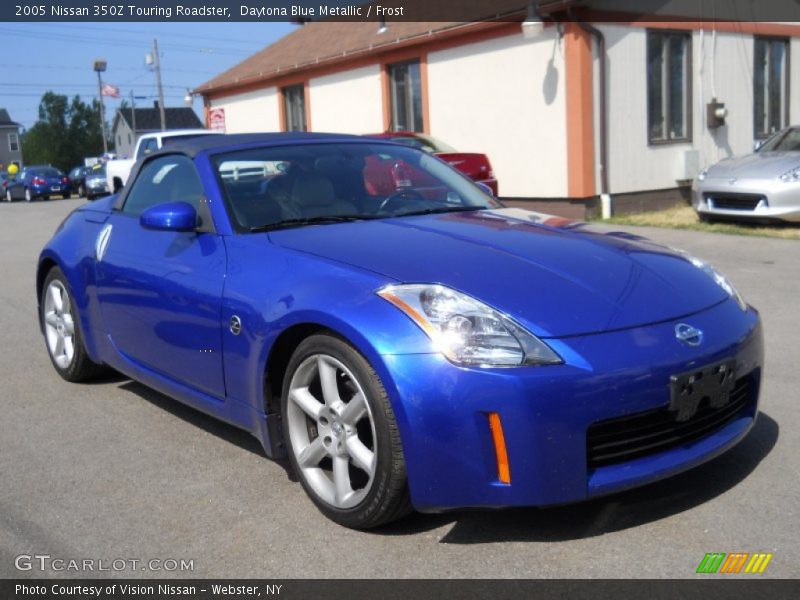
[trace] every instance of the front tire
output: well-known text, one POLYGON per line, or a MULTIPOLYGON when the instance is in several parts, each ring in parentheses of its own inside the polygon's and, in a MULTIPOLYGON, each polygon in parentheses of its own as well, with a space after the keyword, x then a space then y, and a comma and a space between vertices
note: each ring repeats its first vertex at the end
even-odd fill
POLYGON ((53 267, 46 277, 40 303, 40 317, 48 354, 54 367, 60 376, 71 383, 90 380, 101 374, 104 368, 91 360, 86 352, 77 311, 66 279, 59 267, 53 267))
POLYGON ((291 465, 306 492, 324 515, 343 526, 359 529, 373 528, 404 516, 411 511, 404 460, 398 428, 387 394, 378 376, 363 356, 347 343, 331 335, 321 334, 309 337, 299 345, 289 362, 284 380, 282 399, 283 432, 291 465))

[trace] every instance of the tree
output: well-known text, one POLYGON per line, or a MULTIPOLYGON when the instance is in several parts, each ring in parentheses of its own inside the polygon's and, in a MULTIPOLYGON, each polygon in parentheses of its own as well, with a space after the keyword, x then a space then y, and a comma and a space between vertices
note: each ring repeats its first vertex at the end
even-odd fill
POLYGON ((76 95, 70 103, 66 95, 60 95, 48 90, 40 100, 38 121, 22 135, 23 154, 26 164, 50 164, 65 171, 79 164, 83 164, 84 157, 101 155, 103 146, 100 122, 100 104, 95 98, 88 105, 76 95))

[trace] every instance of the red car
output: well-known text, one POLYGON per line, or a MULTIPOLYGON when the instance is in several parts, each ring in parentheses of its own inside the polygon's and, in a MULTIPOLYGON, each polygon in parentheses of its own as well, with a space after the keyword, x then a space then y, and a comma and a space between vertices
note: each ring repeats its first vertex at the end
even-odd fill
POLYGON ((428 135, 419 132, 388 132, 376 134, 369 134, 364 137, 378 138, 407 145, 431 153, 447 162, 474 181, 484 184, 490 188, 496 197, 498 193, 498 184, 488 157, 484 154, 459 152, 446 144, 428 135))

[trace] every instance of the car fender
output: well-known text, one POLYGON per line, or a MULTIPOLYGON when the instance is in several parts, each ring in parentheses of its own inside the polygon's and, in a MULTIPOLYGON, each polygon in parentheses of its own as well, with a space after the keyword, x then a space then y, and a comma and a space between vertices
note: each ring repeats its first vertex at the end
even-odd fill
MULTIPOLYGON (((380 275, 295 251, 280 248, 251 236, 225 238, 230 262, 225 286, 222 310, 224 370, 229 401, 246 404, 259 414, 264 415, 265 382, 264 376, 277 339, 285 332, 299 325, 308 325, 327 330, 344 339, 363 355, 381 379, 389 397, 404 441, 411 435, 409 424, 391 373, 392 358, 397 355, 437 353, 432 342, 418 326, 402 312, 374 292, 393 281, 380 275), (241 333, 234 336, 227 325, 235 315, 242 323, 241 333), (269 265, 268 276, 252 276, 265 270, 263 265, 269 265), (254 251, 253 244, 260 245, 260 251, 254 251)), ((266 449, 270 446, 267 440, 262 439, 266 449)))
POLYGON ((92 360, 99 363, 103 361, 99 342, 101 333, 94 325, 101 324, 95 291, 94 244, 96 233, 100 228, 100 224, 90 222, 78 210, 69 216, 40 254, 37 264, 36 284, 37 308, 44 292, 43 285, 47 272, 52 265, 58 266, 64 274, 77 311, 87 353, 92 360))

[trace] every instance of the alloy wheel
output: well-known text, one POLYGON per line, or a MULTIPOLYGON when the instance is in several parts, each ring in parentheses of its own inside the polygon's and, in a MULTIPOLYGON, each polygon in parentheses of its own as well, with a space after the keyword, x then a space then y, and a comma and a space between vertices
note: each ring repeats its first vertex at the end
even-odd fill
POLYGON ((313 492, 325 503, 337 509, 347 509, 356 506, 365 499, 374 481, 377 465, 377 448, 374 419, 362 387, 354 375, 342 362, 326 354, 315 354, 303 361, 294 372, 289 386, 287 414, 290 445, 302 476, 313 492))
POLYGON ((48 349, 54 361, 60 368, 65 369, 71 364, 75 353, 75 324, 69 294, 61 281, 53 280, 49 285, 44 296, 44 317, 45 333, 48 349))

